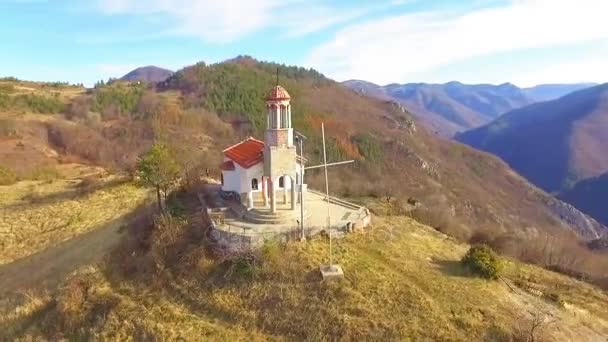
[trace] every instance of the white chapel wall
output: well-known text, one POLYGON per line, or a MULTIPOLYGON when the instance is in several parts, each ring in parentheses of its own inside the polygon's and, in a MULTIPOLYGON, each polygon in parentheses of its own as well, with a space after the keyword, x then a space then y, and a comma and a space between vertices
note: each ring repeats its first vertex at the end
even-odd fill
POLYGON ((242 169, 245 171, 241 175, 241 180, 242 184, 241 191, 242 193, 249 192, 251 189, 252 179, 255 178, 258 180, 258 191, 262 190, 263 163, 263 162, 261 162, 247 169, 242 169))

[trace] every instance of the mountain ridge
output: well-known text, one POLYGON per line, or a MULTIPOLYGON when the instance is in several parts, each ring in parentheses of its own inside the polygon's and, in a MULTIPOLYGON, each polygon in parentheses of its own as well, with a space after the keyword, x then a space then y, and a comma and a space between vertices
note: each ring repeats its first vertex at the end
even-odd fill
POLYGON ((168 79, 174 72, 170 70, 152 65, 147 66, 139 67, 129 72, 120 78, 120 80, 133 82, 136 81, 155 83, 162 82, 168 79))
POLYGON ((563 95, 570 89, 578 90, 590 84, 544 84, 529 88, 521 88, 509 82, 496 85, 490 84, 465 84, 458 81, 452 81, 445 83, 426 83, 422 82, 401 84, 393 83, 382 86, 362 80, 349 80, 341 83, 345 86, 361 94, 387 100, 394 100, 409 108, 420 122, 438 135, 450 138, 458 133, 478 127, 490 122, 501 115, 512 110, 523 107, 539 101, 543 101, 563 95))
POLYGON ((484 151, 492 153, 502 158, 516 170, 546 191, 554 192, 563 190, 579 180, 600 175, 608 169, 608 157, 604 157, 603 148, 608 142, 608 83, 570 93, 556 100, 537 103, 505 114, 491 123, 456 136, 457 140, 484 151))

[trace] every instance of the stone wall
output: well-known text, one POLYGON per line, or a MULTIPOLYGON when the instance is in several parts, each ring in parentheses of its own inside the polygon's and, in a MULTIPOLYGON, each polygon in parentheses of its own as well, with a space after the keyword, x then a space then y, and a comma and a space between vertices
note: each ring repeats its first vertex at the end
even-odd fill
POLYGON ((278 182, 279 176, 287 175, 296 180, 295 172, 296 174, 296 147, 285 148, 268 146, 264 152, 264 174, 269 175, 274 182, 278 182))

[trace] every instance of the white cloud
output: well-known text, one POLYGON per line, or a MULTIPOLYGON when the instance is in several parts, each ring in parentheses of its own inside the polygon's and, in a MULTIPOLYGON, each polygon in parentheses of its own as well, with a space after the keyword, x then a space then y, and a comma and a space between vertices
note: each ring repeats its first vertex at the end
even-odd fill
POLYGON ((177 34, 194 35, 209 41, 216 42, 230 40, 240 37, 250 32, 258 30, 269 21, 270 12, 280 4, 275 0, 244 1, 232 0, 209 1, 181 0, 172 1, 162 0, 139 1, 135 0, 100 0, 99 3, 103 11, 108 14, 161 14, 169 16, 174 23, 167 23, 167 30, 177 34))
POLYGON ((315 48, 307 58, 306 64, 319 69, 339 80, 358 78, 381 83, 387 83, 408 79, 408 75, 418 74, 445 65, 479 56, 530 48, 562 46, 595 40, 608 40, 608 25, 605 20, 608 9, 608 1, 602 0, 513 0, 510 4, 500 7, 481 9, 466 13, 440 12, 423 12, 383 18, 353 25, 340 30, 333 39, 315 48))
POLYGON ((147 1, 135 0, 98 0, 98 4, 104 13, 112 15, 116 14, 165 15, 170 19, 166 24, 168 33, 180 35, 195 36, 210 42, 229 42, 266 28, 272 28, 277 29, 277 37, 294 37, 317 31, 347 21, 365 14, 366 10, 355 10, 343 11, 328 5, 325 0, 219 0, 151 0, 147 1))
POLYGON ((519 86, 527 87, 542 83, 577 83, 590 82, 603 83, 608 82, 608 69, 607 65, 608 57, 608 49, 599 50, 592 56, 574 61, 548 65, 530 71, 514 74, 512 78, 513 82, 519 86))

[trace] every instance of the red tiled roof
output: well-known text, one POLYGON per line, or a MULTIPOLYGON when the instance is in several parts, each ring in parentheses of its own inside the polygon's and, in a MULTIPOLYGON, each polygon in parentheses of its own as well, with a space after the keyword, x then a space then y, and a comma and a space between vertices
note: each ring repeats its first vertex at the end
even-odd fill
POLYGON ((231 161, 226 161, 222 163, 220 167, 221 169, 222 170, 227 171, 231 171, 235 170, 235 166, 233 162, 231 161))
POLYGON ((280 85, 276 85, 276 86, 272 88, 268 95, 267 94, 266 100, 289 100, 290 96, 288 92, 281 86, 280 85))
POLYGON ((244 168, 248 168, 255 165, 263 160, 263 156, 264 142, 251 137, 243 141, 224 150, 224 155, 244 168))

